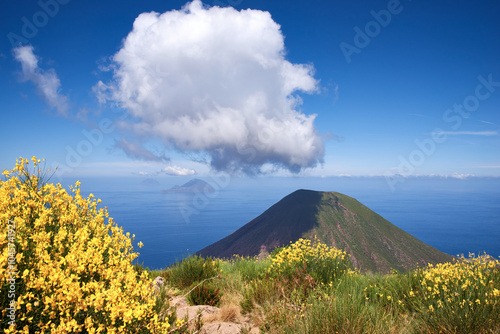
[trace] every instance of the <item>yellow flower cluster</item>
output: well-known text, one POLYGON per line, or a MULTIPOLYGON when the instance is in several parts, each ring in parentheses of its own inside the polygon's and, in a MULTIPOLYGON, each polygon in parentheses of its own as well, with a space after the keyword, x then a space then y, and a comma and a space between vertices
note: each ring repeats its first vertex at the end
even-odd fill
POLYGON ((307 262, 309 258, 314 258, 320 260, 335 259, 339 256, 342 260, 348 255, 341 250, 329 247, 322 243, 317 242, 317 238, 315 236, 315 244, 313 245, 311 240, 302 238, 281 250, 278 254, 272 258, 273 263, 270 267, 277 270, 284 265, 291 263, 296 264, 301 264, 307 262))
POLYGON ((108 215, 107 209, 98 208, 99 201, 91 194, 85 199, 80 193, 79 182, 68 192, 60 185, 45 183, 39 166, 40 160, 33 157, 31 161, 35 167, 32 173, 27 169, 30 163, 27 159, 19 158, 13 170, 3 172, 6 181, 0 181, 0 268, 2 328, 8 328, 4 333, 42 333, 49 332, 68 333, 72 332, 109 333, 164 332, 168 329, 168 322, 161 322, 153 310, 155 303, 151 281, 145 272, 138 273, 131 262, 139 255, 133 252, 132 240, 108 215), (14 289, 9 288, 14 280, 14 289))
POLYGON ((332 279, 346 273, 350 268, 349 257, 347 253, 341 250, 319 242, 315 235, 314 241, 302 238, 288 246, 282 249, 271 257, 272 263, 268 270, 269 273, 280 275, 288 273, 292 270, 303 267, 308 271, 317 274, 315 278, 319 278, 324 283, 330 283, 323 280, 330 275, 332 279))
POLYGON ((480 312, 492 312, 496 313, 500 312, 500 261, 488 256, 482 256, 476 257, 471 253, 469 258, 462 258, 453 263, 445 263, 434 266, 430 265, 422 271, 415 274, 420 276, 420 293, 424 300, 430 314, 434 314, 440 310, 444 310, 448 313, 459 315, 469 315, 480 312))

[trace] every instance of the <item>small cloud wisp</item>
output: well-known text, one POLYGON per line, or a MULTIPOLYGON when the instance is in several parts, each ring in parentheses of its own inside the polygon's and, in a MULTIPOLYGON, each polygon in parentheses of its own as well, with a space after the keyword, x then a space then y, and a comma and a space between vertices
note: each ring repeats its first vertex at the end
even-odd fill
POLYGON ((38 64, 38 59, 33 50, 33 46, 30 45, 26 46, 20 46, 13 49, 14 57, 21 65, 22 69, 22 81, 30 81, 35 85, 40 96, 48 106, 56 110, 61 115, 67 117, 68 109, 68 98, 60 93, 60 81, 54 69, 42 70, 38 64))

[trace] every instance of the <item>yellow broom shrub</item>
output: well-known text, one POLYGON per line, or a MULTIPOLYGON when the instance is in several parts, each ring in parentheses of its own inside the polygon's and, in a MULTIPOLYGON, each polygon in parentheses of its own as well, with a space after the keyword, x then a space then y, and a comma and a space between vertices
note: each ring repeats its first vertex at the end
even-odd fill
POLYGON ((419 301, 421 313, 427 324, 437 332, 448 333, 498 333, 500 322, 500 261, 487 255, 477 257, 473 254, 469 254, 469 258, 460 257, 456 262, 430 265, 422 270, 417 271, 413 276, 420 279, 416 293, 411 292, 419 301))
POLYGON ((169 323, 160 321, 153 309, 156 300, 152 296, 152 284, 146 272, 135 271, 132 261, 139 255, 133 252, 132 238, 108 216, 107 208, 99 208, 100 201, 91 194, 86 198, 82 197, 78 182, 67 191, 59 184, 45 183, 46 174, 40 170, 40 161, 33 156, 31 160, 19 158, 13 170, 3 172, 3 178, 0 182, 0 246, 1 326, 5 333, 101 333, 147 333, 166 332, 169 323), (28 167, 31 162, 34 167, 31 173, 28 167))
POLYGON ((352 266, 350 260, 349 255, 343 250, 328 246, 320 242, 315 235, 313 243, 311 240, 301 238, 288 246, 277 250, 271 255, 271 264, 268 270, 268 274, 272 276, 282 276, 291 277, 296 274, 297 270, 303 270, 314 278, 319 283, 329 284, 350 272, 352 266))

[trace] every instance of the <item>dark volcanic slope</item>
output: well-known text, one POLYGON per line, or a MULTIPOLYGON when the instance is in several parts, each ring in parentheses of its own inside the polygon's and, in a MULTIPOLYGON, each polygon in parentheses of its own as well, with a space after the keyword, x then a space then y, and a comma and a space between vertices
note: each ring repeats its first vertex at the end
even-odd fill
POLYGON ((363 271, 369 271, 387 273, 391 268, 403 271, 420 265, 450 261, 453 257, 438 250, 422 242, 389 222, 353 198, 339 193, 299 190, 287 196, 260 215, 230 235, 198 252, 202 256, 229 258, 236 254, 244 256, 253 256, 258 254, 263 245, 269 250, 279 246, 286 245, 302 237, 311 239, 316 235, 321 242, 340 248, 350 253, 353 264, 363 271))
POLYGON ((262 245, 269 249, 300 239, 306 231, 311 231, 317 224, 317 206, 322 196, 320 192, 300 190, 285 197, 262 214, 245 225, 233 233, 219 241, 201 250, 198 254, 205 256, 212 256, 222 258, 229 258, 236 254, 244 256, 251 256, 258 255, 262 245))

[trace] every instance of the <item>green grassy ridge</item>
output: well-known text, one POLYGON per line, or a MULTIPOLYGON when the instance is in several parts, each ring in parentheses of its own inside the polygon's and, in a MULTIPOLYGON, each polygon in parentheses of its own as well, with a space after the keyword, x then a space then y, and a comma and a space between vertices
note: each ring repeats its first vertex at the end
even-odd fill
POLYGON ((283 246, 302 238, 312 239, 316 234, 321 242, 345 250, 351 255, 354 265, 363 272, 368 271, 386 273, 393 269, 403 271, 430 263, 449 262, 453 257, 426 244, 394 225, 352 197, 336 192, 322 192, 302 189, 289 194, 256 218, 228 236, 198 252, 198 255, 222 258, 229 258, 236 254, 242 256, 256 256, 264 246, 269 252, 276 247, 283 246))
POLYGON ((333 192, 331 193, 324 193, 318 211, 318 226, 307 233, 309 238, 317 234, 321 242, 343 249, 350 253, 354 265, 363 271, 382 272, 388 273, 391 269, 403 271, 419 266, 424 266, 430 263, 438 263, 450 261, 454 258, 424 243, 391 223, 355 199, 343 194, 333 192))

